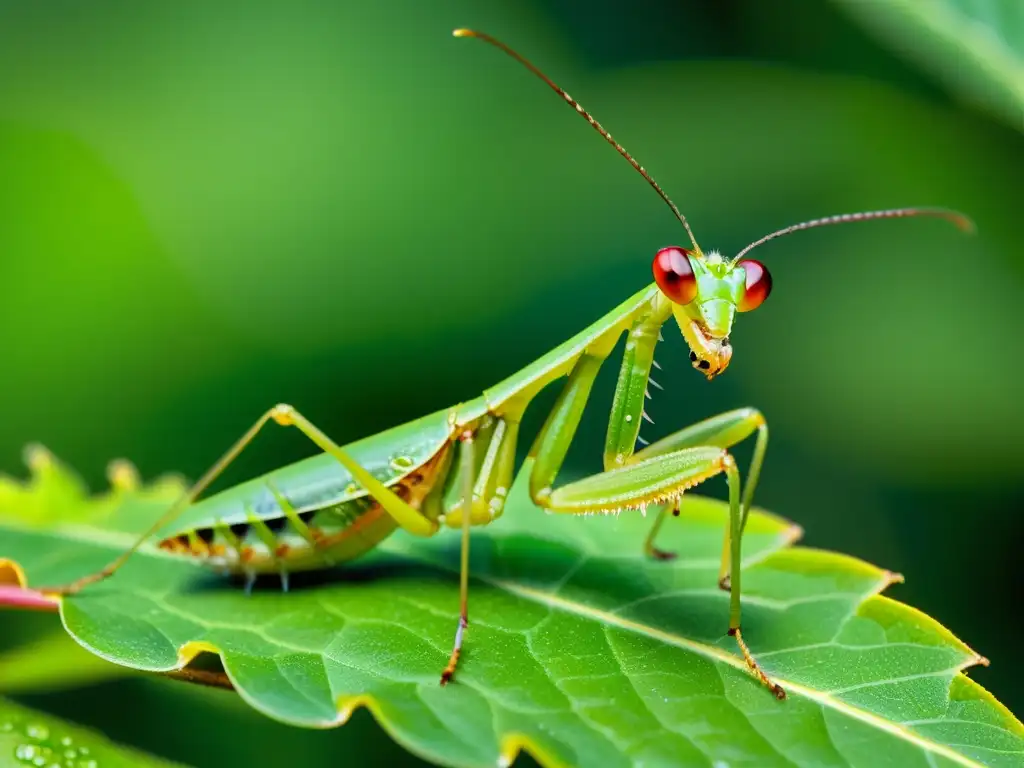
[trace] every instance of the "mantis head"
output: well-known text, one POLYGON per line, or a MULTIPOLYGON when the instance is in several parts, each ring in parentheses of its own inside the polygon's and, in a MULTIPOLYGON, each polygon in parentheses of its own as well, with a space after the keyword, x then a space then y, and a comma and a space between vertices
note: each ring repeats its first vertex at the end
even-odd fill
POLYGON ((706 254, 671 245, 658 251, 653 262, 654 279, 662 293, 672 304, 672 312, 690 349, 689 357, 692 365, 710 380, 726 369, 732 357, 732 348, 729 339, 735 313, 750 311, 760 306, 769 295, 772 285, 770 273, 764 265, 753 259, 730 261, 713 251, 706 254))
POLYGON ((674 246, 660 249, 654 258, 653 269, 656 282, 661 292, 671 303, 673 313, 690 348, 690 359, 693 367, 712 379, 726 369, 733 355, 729 337, 735 313, 751 311, 762 304, 771 291, 772 281, 768 270, 758 261, 744 257, 751 250, 775 238, 801 230, 841 223, 916 216, 932 216, 946 219, 964 231, 973 232, 974 226, 970 219, 958 212, 939 208, 903 208, 843 214, 802 222, 773 232, 748 245, 730 260, 713 251, 705 255, 698 246, 687 219, 653 178, 580 104, 532 63, 504 43, 485 33, 467 29, 457 29, 452 33, 457 37, 477 38, 497 48, 521 64, 545 83, 596 130, 648 183, 668 206, 687 232, 693 249, 674 246))
POLYGON ((697 244, 684 217, 678 216, 691 236, 692 250, 677 246, 664 247, 655 254, 652 266, 656 283, 663 296, 671 302, 672 312, 690 349, 690 363, 710 380, 727 369, 732 356, 732 347, 729 340, 735 313, 753 311, 766 300, 772 290, 772 277, 763 263, 745 256, 753 249, 775 238, 802 230, 830 225, 879 219, 928 216, 946 219, 967 233, 974 230, 973 221, 958 212, 939 208, 902 208, 835 215, 794 224, 766 235, 745 247, 731 260, 714 251, 704 254, 697 244))

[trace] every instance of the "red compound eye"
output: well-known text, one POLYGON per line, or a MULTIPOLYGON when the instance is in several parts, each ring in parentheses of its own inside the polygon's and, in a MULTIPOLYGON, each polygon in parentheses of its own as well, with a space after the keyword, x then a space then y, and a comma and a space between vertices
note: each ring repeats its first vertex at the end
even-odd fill
POLYGON ((760 306, 769 296, 772 286, 772 279, 768 270, 761 262, 751 259, 743 259, 736 265, 743 267, 745 272, 745 287, 738 308, 741 313, 753 310, 760 306))
POLYGON ((683 305, 689 304, 697 295, 697 283, 690 260, 689 253, 686 249, 672 246, 664 248, 658 251, 653 261, 653 271, 656 283, 662 292, 673 302, 683 305))

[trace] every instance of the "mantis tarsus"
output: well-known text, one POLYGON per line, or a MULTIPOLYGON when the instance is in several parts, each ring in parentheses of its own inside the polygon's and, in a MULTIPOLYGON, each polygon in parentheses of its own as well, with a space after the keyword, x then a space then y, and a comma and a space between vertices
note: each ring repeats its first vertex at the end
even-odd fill
POLYGON ((198 558, 227 572, 247 575, 249 588, 258 573, 279 573, 287 590, 287 574, 349 560, 369 551, 399 527, 417 536, 433 536, 443 526, 462 528, 459 622, 452 651, 440 683, 452 679, 468 624, 468 554, 470 525, 488 525, 500 516, 516 470, 515 461, 521 418, 537 394, 558 378, 568 379, 528 452, 529 492, 537 506, 561 513, 609 513, 655 506, 658 511, 644 546, 650 557, 669 560, 673 555, 655 547, 655 537, 667 513, 677 512, 684 491, 721 472, 727 475, 730 521, 724 540, 719 586, 731 591, 728 628, 752 673, 781 700, 786 693, 765 675, 745 645, 740 628, 741 537, 767 447, 768 428, 761 412, 749 407, 712 417, 636 450, 650 379, 654 351, 663 324, 673 316, 688 346, 691 364, 710 380, 726 369, 733 353, 729 338, 736 312, 755 310, 769 295, 772 280, 764 265, 745 256, 766 241, 803 229, 841 223, 910 216, 940 216, 969 231, 974 225, 960 213, 936 208, 907 208, 830 216, 790 226, 760 238, 731 259, 700 249, 685 217, 652 178, 587 111, 525 58, 488 34, 459 29, 456 37, 476 37, 502 50, 543 80, 600 133, 654 188, 685 228, 693 248, 665 247, 653 259, 654 282, 539 359, 470 400, 342 448, 289 404, 272 407, 135 544, 102 570, 49 592, 69 595, 116 572, 148 537, 175 523, 158 545, 164 550, 198 558), (627 339, 605 435, 604 471, 557 488, 555 484, 600 367, 625 333, 627 339), (298 428, 324 452, 200 500, 196 500, 269 422, 298 428), (755 446, 744 488, 730 448, 756 433, 755 446))

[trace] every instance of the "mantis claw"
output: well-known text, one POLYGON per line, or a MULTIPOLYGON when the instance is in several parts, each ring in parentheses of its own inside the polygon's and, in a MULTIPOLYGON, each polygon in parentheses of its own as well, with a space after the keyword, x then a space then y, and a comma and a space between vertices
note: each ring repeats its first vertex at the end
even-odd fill
POLYGON ((468 619, 464 615, 460 616, 456 634, 455 643, 447 665, 441 675, 440 682, 441 687, 445 686, 450 682, 454 675, 461 652, 464 633, 468 626, 468 619))
POLYGON ((650 556, 655 559, 661 561, 670 561, 677 558, 677 553, 664 550, 654 547, 652 547, 649 552, 650 556))

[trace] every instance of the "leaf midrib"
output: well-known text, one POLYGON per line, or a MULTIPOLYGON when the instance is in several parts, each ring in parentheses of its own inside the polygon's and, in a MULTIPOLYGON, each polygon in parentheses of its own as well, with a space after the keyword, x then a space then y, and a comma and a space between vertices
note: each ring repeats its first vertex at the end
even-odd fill
MULTIPOLYGON (((553 593, 534 589, 512 582, 475 574, 474 578, 504 591, 553 610, 558 610, 684 649, 714 661, 726 664, 745 673, 749 671, 741 658, 720 648, 625 619, 615 614, 562 598, 553 593)), ((943 757, 967 768, 985 768, 981 764, 946 746, 932 741, 897 724, 835 698, 831 695, 783 678, 774 677, 787 691, 796 693, 817 703, 897 737, 923 750, 943 757)), ((25 532, 62 536, 101 546, 109 546, 135 540, 135 536, 118 532, 105 532, 96 536, 97 529, 87 527, 67 526, 44 531, 34 527, 15 524, 9 527, 25 532)), ((420 560, 426 564, 454 573, 452 566, 403 547, 403 554, 420 560)), ((883 572, 875 586, 861 600, 877 595, 891 583, 889 574, 883 572)), ((744 562, 744 568, 772 555, 774 551, 767 551, 764 555, 744 562)), ((147 556, 168 557, 166 553, 156 549, 143 550, 147 556)), ((955 671, 961 671, 975 662, 969 659, 955 671)), ((179 653, 179 662, 187 663, 179 653)))
MULTIPOLYGON (((714 661, 722 663, 749 674, 745 662, 740 658, 720 648, 625 619, 615 614, 561 598, 554 594, 498 579, 479 577, 481 581, 552 610, 558 610, 684 649, 714 661)), ((946 746, 932 741, 897 724, 835 698, 829 694, 777 676, 772 677, 789 692, 796 693, 815 702, 895 736, 924 750, 943 757, 968 768, 985 768, 981 764, 946 746)), ((874 588, 862 599, 867 599, 884 589, 891 583, 884 574, 874 588)), ((969 660, 952 672, 959 672, 974 662, 969 660)))

